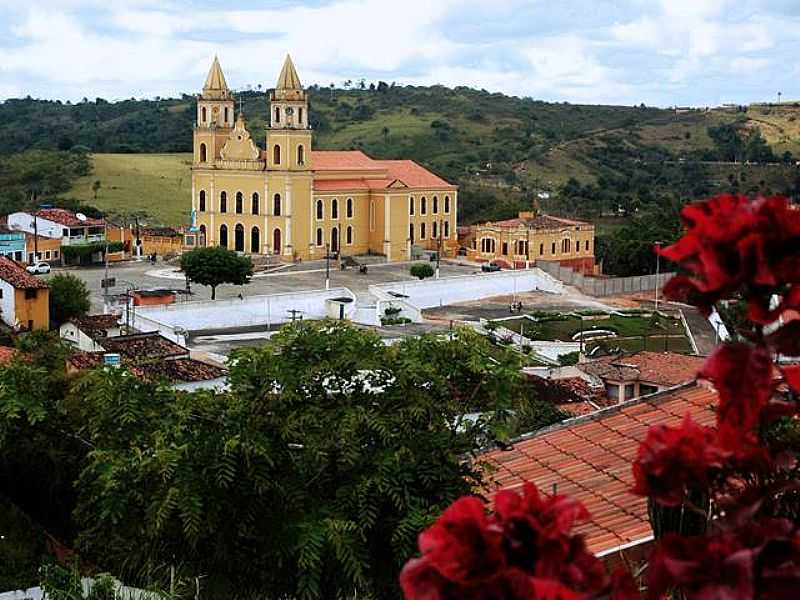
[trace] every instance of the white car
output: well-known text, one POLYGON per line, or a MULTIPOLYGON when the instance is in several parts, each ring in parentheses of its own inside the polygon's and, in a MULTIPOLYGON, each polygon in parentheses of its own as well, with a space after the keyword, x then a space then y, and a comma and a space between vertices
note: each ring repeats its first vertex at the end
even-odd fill
POLYGON ((51 269, 50 265, 45 262, 38 262, 33 264, 26 267, 26 269, 29 273, 36 274, 46 274, 50 273, 51 269))

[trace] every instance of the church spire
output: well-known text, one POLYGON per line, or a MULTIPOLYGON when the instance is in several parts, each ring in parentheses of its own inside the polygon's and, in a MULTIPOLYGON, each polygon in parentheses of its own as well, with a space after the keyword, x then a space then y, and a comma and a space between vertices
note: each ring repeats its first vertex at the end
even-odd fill
POLYGON ((229 98, 230 94, 228 87, 217 56, 215 55, 205 83, 203 87, 203 97, 209 99, 225 99, 229 98))
POLYGON ((276 87, 276 90, 302 90, 302 85, 292 60, 289 54, 287 54, 284 64, 280 73, 276 87))

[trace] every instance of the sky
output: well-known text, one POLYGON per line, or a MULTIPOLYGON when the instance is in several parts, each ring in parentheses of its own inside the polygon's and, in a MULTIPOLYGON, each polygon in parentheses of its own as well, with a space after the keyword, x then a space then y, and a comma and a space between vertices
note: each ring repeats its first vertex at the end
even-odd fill
POLYGON ((580 103, 714 106, 722 103, 766 101, 800 99, 800 0, 232 0, 224 1, 146 0, 0 0, 0 99, 25 96, 76 101, 84 97, 108 99, 167 97, 199 92, 214 55, 218 55, 230 87, 236 89, 273 88, 286 53, 291 53, 303 84, 340 85, 347 80, 387 81, 401 84, 467 86, 537 99, 580 103))

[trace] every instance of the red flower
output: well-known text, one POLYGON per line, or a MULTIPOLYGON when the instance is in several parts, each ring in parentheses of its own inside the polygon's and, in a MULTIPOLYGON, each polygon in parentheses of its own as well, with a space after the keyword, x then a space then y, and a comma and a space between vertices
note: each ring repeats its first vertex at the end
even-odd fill
POLYGON ((698 425, 687 415, 678 429, 663 425, 650 427, 646 439, 641 443, 633 470, 635 482, 633 493, 644 496, 651 496, 663 506, 676 506, 682 503, 688 489, 707 489, 716 473, 721 470, 724 465, 727 453, 717 445, 715 430, 698 425))

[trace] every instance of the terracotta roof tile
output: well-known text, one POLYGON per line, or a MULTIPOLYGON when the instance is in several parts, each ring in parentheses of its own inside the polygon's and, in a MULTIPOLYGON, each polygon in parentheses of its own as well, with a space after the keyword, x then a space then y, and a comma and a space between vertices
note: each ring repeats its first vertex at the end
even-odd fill
POLYGON ((638 381, 663 386, 672 386, 686 383, 695 379, 705 360, 701 357, 669 352, 654 352, 642 351, 633 354, 605 357, 578 365, 585 372, 603 379, 618 381, 638 381))
POLYGON ((103 364, 103 360, 104 352, 76 352, 67 358, 67 363, 74 368, 80 370, 93 369, 103 364))
POLYGON ((519 489, 525 480, 533 481, 544 493, 551 494, 555 483, 557 493, 569 494, 584 503, 592 515, 590 521, 578 527, 577 531, 586 535, 589 549, 596 553, 608 551, 620 545, 648 538, 652 534, 648 519, 646 499, 630 494, 633 481, 631 466, 641 441, 650 425, 659 422, 678 424, 687 412, 700 424, 711 425, 715 420, 713 408, 717 401, 716 391, 690 384, 651 396, 614 406, 584 417, 573 419, 516 442, 510 451, 491 451, 481 456, 480 460, 495 465, 496 471, 487 492, 491 497, 500 489, 519 489))
POLYGON ((109 352, 119 353, 122 358, 132 362, 143 362, 153 360, 188 356, 188 350, 156 332, 143 333, 105 338, 102 342, 102 346, 109 352))
POLYGON ((454 186, 425 168, 411 160, 376 160, 375 163, 387 169, 389 180, 399 180, 410 188, 420 188, 424 189, 433 188, 454 188, 454 186))
POLYGON ((370 170, 378 168, 375 164, 374 160, 361 151, 334 151, 312 150, 311 155, 313 168, 315 171, 342 170, 370 170))
POLYGON ((77 327, 85 332, 90 332, 103 331, 114 328, 119 326, 117 315, 109 314, 99 314, 95 315, 85 315, 71 320, 77 327))
POLYGON ((136 374, 146 380, 166 379, 171 382, 182 383, 206 381, 223 377, 228 373, 225 369, 196 360, 187 358, 155 362, 135 367, 131 370, 136 374))
POLYGON ((47 288, 48 286, 45 281, 27 272, 26 269, 7 257, 0 256, 0 278, 16 288, 21 289, 47 288))
POLYGON ((0 346, 0 364, 6 363, 10 361, 16 353, 16 348, 12 347, 4 346, 0 346))
POLYGON ((535 230, 556 229, 560 229, 566 226, 583 225, 590 225, 586 222, 545 215, 539 215, 532 218, 523 218, 519 217, 491 223, 496 226, 505 227, 519 227, 521 224, 535 230))
POLYGON ((453 189, 457 188, 412 160, 375 160, 360 151, 312 151, 312 164, 315 172, 336 171, 364 171, 363 179, 357 176, 339 180, 314 180, 314 190, 379 189, 386 189, 397 181, 411 189, 453 189))
POLYGON ((96 226, 104 226, 104 221, 100 219, 88 218, 84 220, 78 219, 75 212, 60 208, 48 208, 39 210, 36 214, 37 217, 49 220, 62 225, 69 227, 96 226))

